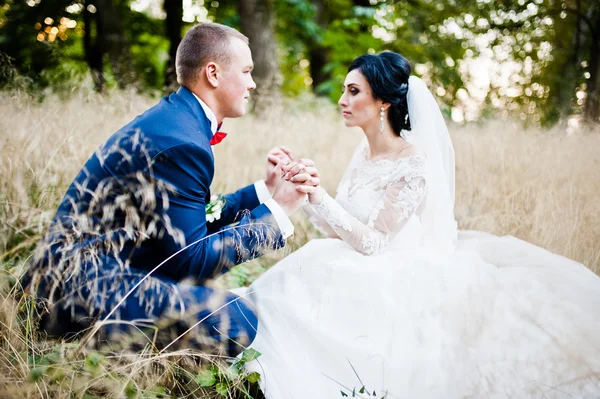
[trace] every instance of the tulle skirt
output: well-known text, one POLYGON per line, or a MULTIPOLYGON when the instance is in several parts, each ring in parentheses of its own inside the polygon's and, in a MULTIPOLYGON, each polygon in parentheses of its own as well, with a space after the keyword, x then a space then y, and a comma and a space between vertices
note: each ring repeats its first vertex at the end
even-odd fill
POLYGON ((243 295, 255 305, 259 320, 258 334, 251 347, 263 354, 248 368, 261 374, 261 388, 268 399, 301 398, 336 398, 361 392, 388 398, 600 398, 600 278, 582 265, 512 237, 500 237, 478 232, 462 232, 456 250, 439 252, 431 249, 406 246, 369 257, 355 251, 343 241, 335 239, 315 239, 284 259, 255 281, 243 295))

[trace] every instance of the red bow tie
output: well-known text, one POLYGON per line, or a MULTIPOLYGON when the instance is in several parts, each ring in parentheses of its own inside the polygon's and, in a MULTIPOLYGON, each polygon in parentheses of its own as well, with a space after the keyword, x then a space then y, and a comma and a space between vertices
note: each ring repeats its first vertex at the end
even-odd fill
POLYGON ((213 136, 211 140, 210 141, 210 145, 215 145, 220 143, 227 135, 227 133, 223 132, 217 131, 213 136))

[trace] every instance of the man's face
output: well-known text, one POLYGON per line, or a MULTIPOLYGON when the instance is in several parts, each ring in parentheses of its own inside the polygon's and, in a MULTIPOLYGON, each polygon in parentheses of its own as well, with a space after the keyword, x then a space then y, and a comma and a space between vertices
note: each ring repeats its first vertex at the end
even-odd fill
POLYGON ((219 109, 220 109, 224 118, 234 118, 239 117, 245 114, 248 102, 250 91, 255 89, 256 85, 251 75, 253 64, 250 48, 241 39, 233 38, 230 42, 230 62, 228 66, 222 70, 218 90, 219 109))

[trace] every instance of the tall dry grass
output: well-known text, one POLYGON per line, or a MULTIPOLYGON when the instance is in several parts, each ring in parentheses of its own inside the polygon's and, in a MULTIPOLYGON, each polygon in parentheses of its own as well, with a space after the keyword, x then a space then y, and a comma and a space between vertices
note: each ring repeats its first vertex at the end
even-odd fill
MULTIPOLYGON (((121 356, 103 357, 86 349, 78 357, 68 344, 35 340, 26 319, 27 309, 19 309, 13 298, 18 288, 17 279, 53 214, 68 185, 91 154, 114 131, 158 101, 131 93, 111 93, 101 96, 94 93, 76 92, 67 101, 50 96, 39 104, 21 93, 0 93, 0 264, 1 268, 0 363, 6 371, 0 377, 0 397, 81 397, 85 394, 114 397, 131 397, 139 394, 160 396, 154 388, 169 386, 175 391, 182 378, 180 364, 186 353, 167 354, 158 359, 147 354, 132 355, 132 361, 121 356), (38 374, 63 373, 60 379, 40 378, 38 374), (51 358, 46 365, 38 365, 40 360, 51 358)), ((600 211, 597 202, 600 191, 600 129, 577 132, 569 136, 564 129, 523 128, 520 124, 493 122, 450 127, 457 158, 457 182, 456 215, 460 228, 482 230, 501 235, 510 234, 581 262, 600 274, 600 211)), ((284 111, 274 113, 266 119, 250 117, 227 121, 223 129, 230 134, 224 143, 215 147, 216 171, 213 191, 229 192, 263 177, 266 164, 265 154, 272 147, 283 144, 292 149, 296 157, 312 157, 318 165, 325 188, 332 194, 355 147, 362 137, 360 131, 346 128, 332 106, 310 99, 293 103, 284 111)), ((296 235, 286 250, 235 269, 221 280, 221 284, 232 286, 249 282, 279 258, 302 245, 316 234, 302 214, 294 215, 296 235)), ((198 388, 193 396, 214 395, 198 388)))

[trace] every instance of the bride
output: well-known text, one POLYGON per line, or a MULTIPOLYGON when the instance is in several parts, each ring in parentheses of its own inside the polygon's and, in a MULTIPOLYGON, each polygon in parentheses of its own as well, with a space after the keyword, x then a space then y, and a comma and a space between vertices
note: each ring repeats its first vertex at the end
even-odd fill
MULTIPOLYGON (((268 399, 300 398, 327 399, 350 395, 395 398, 600 398, 600 278, 580 264, 510 236, 500 237, 478 232, 458 232, 454 216, 454 152, 441 112, 423 81, 411 75, 408 61, 396 52, 360 56, 350 65, 340 103, 347 126, 360 126, 367 138, 357 149, 338 188, 335 200, 319 186, 306 188, 310 204, 306 207, 311 219, 329 238, 313 240, 268 270, 250 286, 246 297, 255 305, 259 320, 258 334, 251 347, 263 354, 248 367, 261 374, 261 388, 268 399)), ((293 178, 302 164, 289 169, 288 178, 293 178)))

